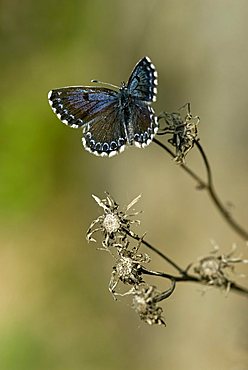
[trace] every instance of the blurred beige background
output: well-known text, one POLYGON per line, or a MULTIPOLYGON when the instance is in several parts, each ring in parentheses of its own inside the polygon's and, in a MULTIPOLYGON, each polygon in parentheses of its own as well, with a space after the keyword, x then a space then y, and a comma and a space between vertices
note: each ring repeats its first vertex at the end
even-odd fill
MULTIPOLYGON (((106 189, 124 206, 141 192, 142 198, 137 208, 143 209, 141 232, 147 231, 147 239, 183 266, 211 251, 210 238, 215 240, 226 253, 234 242, 239 245, 239 251, 246 252, 245 243, 227 226, 204 192, 196 191, 194 182, 163 152, 154 144, 143 150, 132 148, 111 159, 97 158, 82 149, 80 130, 72 130, 60 123, 47 104, 47 92, 52 88, 70 85, 88 84, 93 78, 117 84, 127 79, 134 65, 142 56, 149 55, 159 72, 158 102, 153 106, 158 114, 161 110, 174 111, 188 101, 192 103, 192 113, 201 116, 200 139, 212 164, 216 186, 224 202, 231 201, 233 214, 247 228, 248 138, 247 106, 248 100, 248 1, 211 0, 77 1, 52 0, 32 1, 3 0, 0 5, 1 51, 0 199, 0 370, 103 370, 108 369, 163 370, 248 370, 247 298, 232 294, 226 297, 218 291, 212 290, 202 297, 198 285, 179 283, 173 296, 163 304, 167 327, 150 327, 140 322, 124 298, 115 304, 107 289, 113 262, 110 257, 86 243, 85 233, 93 218, 99 216, 99 210, 91 197, 92 193, 102 197, 106 189)), ((187 156, 187 163, 204 177, 204 171, 197 150, 187 156)), ((161 260, 152 255, 151 268, 172 271, 161 260)))

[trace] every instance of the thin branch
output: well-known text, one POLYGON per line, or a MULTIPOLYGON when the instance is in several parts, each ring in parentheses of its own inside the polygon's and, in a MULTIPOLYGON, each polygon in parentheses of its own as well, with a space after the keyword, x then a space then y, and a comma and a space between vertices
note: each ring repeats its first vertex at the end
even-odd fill
POLYGON ((247 295, 248 297, 248 288, 243 287, 239 285, 234 282, 232 282, 230 288, 230 290, 236 292, 236 293, 240 293, 244 295, 247 295))
POLYGON ((142 272, 147 275, 150 275, 162 277, 167 279, 172 280, 176 282, 187 281, 200 282, 200 278, 197 277, 186 272, 183 273, 183 276, 177 276, 163 272, 153 271, 147 269, 142 266, 142 272))
POLYGON ((141 241, 142 243, 143 244, 151 250, 153 251, 165 260, 172 266, 182 275, 186 274, 185 273, 185 270, 180 267, 173 261, 158 249, 153 246, 148 242, 142 238, 141 240, 140 236, 130 232, 128 229, 125 229, 126 232, 129 236, 138 241, 141 241))
MULTIPOLYGON (((162 272, 152 271, 148 270, 143 267, 142 268, 142 272, 147 275, 157 276, 168 279, 177 283, 178 282, 192 282, 200 284, 204 286, 210 286, 210 285, 208 285, 198 277, 193 275, 186 272, 185 271, 183 276, 174 276, 174 275, 162 272)), ((248 288, 239 285, 234 282, 229 282, 230 284, 230 291, 240 294, 247 297, 248 299, 248 288)), ((211 288, 212 287, 218 288, 218 286, 211 285, 211 288)))
MULTIPOLYGON (((213 185, 213 181, 212 172, 208 161, 204 151, 199 142, 200 141, 195 141, 195 145, 196 145, 201 155, 205 165, 207 173, 207 183, 203 180, 193 171, 184 164, 181 164, 181 168, 191 176, 198 184, 199 188, 204 189, 208 192, 209 195, 216 207, 229 225, 240 237, 247 241, 248 239, 248 232, 237 223, 233 218, 230 213, 225 207, 220 200, 217 194, 213 185)), ((164 144, 155 138, 152 140, 163 149, 169 153, 171 157, 175 158, 176 157, 172 151, 164 144)))
MULTIPOLYGON (((181 164, 180 167, 186 172, 197 182, 200 188, 204 188, 207 187, 207 183, 205 182, 196 174, 184 164, 181 164)), ((176 155, 164 144, 155 138, 154 137, 153 142, 154 142, 163 149, 169 153, 172 158, 176 158, 176 155)))
POLYGON ((243 238, 247 241, 248 239, 248 232, 244 229, 235 221, 231 215, 232 214, 228 211, 220 200, 215 190, 213 183, 213 178, 211 168, 206 155, 202 147, 199 142, 200 141, 195 141, 195 145, 196 145, 201 155, 204 162, 206 168, 207 174, 208 183, 206 188, 213 202, 224 218, 235 231, 243 238))
MULTIPOLYGON (((180 275, 174 275, 162 272, 152 271, 142 267, 142 273, 150 275, 159 276, 168 279, 173 280, 176 282, 194 282, 205 286, 209 286, 205 282, 201 280, 198 276, 188 273, 189 267, 190 269, 191 264, 185 269, 182 268, 163 253, 158 249, 145 240, 140 238, 138 235, 131 233, 126 229, 128 235, 134 239, 140 241, 144 245, 157 254, 166 261, 178 271, 180 275)), ((238 293, 244 295, 248 297, 248 288, 239 285, 234 282, 230 281, 230 291, 238 293)))

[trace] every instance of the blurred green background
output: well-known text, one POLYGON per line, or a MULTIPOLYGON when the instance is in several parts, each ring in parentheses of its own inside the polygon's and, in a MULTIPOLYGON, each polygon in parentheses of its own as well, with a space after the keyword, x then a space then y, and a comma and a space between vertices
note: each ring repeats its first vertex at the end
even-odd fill
MULTIPOLYGON (((110 159, 94 157, 82 149, 80 130, 70 129, 59 122, 47 103, 47 92, 53 88, 71 85, 88 85, 93 78, 117 84, 127 79, 134 65, 142 56, 149 55, 159 72, 158 102, 153 106, 158 114, 161 110, 174 111, 188 101, 192 103, 192 113, 201 116, 200 138, 213 166, 216 185, 224 201, 231 201, 234 216, 247 226, 248 138, 247 110, 248 72, 248 3, 244 0, 180 0, 109 1, 2 0, 0 7, 1 47, 0 150, 0 370, 77 370, 130 369, 244 370, 248 369, 247 299, 234 294, 228 296, 212 290, 202 297, 196 285, 180 284, 170 299, 163 304, 167 327, 150 327, 140 322, 125 298, 115 303, 107 290, 113 263, 109 256, 86 243, 85 233, 92 219, 101 214, 90 194, 102 197, 106 189, 124 206, 141 192, 142 198, 137 208, 143 209, 141 232, 147 231, 147 239, 183 266, 211 251, 210 239, 215 239, 225 253, 235 241, 240 247, 240 251, 245 251, 245 243, 228 228, 204 192, 196 191, 194 182, 163 152, 154 144, 143 150, 130 148, 120 155, 110 159)), ((198 152, 188 154, 187 163, 204 176, 204 171, 198 152)), ((152 256, 151 268, 171 271, 156 256, 152 256)))

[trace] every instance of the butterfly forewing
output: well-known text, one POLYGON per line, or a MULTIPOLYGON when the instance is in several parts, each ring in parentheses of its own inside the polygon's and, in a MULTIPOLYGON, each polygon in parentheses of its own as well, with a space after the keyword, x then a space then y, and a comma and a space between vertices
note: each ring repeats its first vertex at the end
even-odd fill
POLYGON ((48 96, 50 105, 55 113, 62 122, 72 127, 77 128, 82 126, 100 115, 102 111, 107 109, 117 98, 117 92, 106 88, 90 87, 67 87, 50 91, 48 96))
POLYGON ((157 87, 157 72, 154 66, 151 61, 148 57, 145 57, 139 61, 135 67, 128 81, 127 87, 130 93, 137 98, 143 101, 152 102, 156 101, 157 87))

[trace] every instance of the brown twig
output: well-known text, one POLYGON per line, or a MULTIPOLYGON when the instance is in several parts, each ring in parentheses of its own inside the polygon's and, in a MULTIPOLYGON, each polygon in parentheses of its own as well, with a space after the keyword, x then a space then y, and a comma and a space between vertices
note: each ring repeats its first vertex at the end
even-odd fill
MULTIPOLYGON (((127 234, 132 238, 139 241, 148 248, 157 254, 178 271, 180 275, 174 275, 163 272, 152 271, 148 270, 143 267, 142 269, 143 273, 151 275, 158 276, 177 282, 194 282, 206 286, 206 282, 205 282, 199 277, 188 272, 189 268, 190 268, 191 264, 185 269, 181 267, 177 264, 170 258, 163 253, 157 248, 150 243, 139 236, 133 233, 126 229, 127 234)), ((239 285, 234 282, 230 282, 230 291, 238 293, 244 295, 248 297, 248 289, 245 287, 239 285)))
MULTIPOLYGON (((180 272, 181 270, 181 275, 177 276, 170 274, 162 272, 155 271, 151 271, 143 267, 142 268, 142 272, 147 275, 150 275, 157 276, 168 279, 176 283, 179 282, 192 282, 200 284, 204 286, 208 286, 205 281, 201 280, 201 278, 195 275, 188 273, 188 269, 182 269, 179 267, 180 272)), ((229 281, 229 290, 236 293, 241 294, 247 297, 248 297, 248 288, 242 286, 235 283, 236 282, 229 281)), ((142 239, 142 243, 147 246, 156 253, 157 253, 158 250, 149 243, 143 240, 142 239)), ((163 255, 159 250, 159 255, 163 258, 168 262, 169 260, 171 265, 171 261, 167 256, 163 255)), ((218 288, 218 286, 210 285, 216 288, 218 288)), ((173 264, 174 266, 174 261, 173 264)))
POLYGON ((199 142, 200 141, 195 141, 195 145, 196 145, 201 155, 205 165, 207 173, 207 186, 205 187, 208 192, 210 197, 214 203, 216 207, 235 232, 240 235, 243 239, 247 241, 248 239, 248 232, 237 223, 233 218, 230 212, 228 211, 220 200, 217 194, 213 184, 213 178, 211 168, 206 155, 202 147, 199 142))
MULTIPOLYGON (((181 164, 180 167, 192 177, 198 184, 199 188, 204 189, 207 191, 211 199, 215 205, 218 210, 229 225, 236 233, 246 241, 248 240, 248 232, 237 223, 233 218, 230 213, 225 207, 218 197, 213 184, 213 178, 211 168, 204 151, 198 140, 194 142, 198 149, 202 157, 204 164, 206 168, 207 176, 207 183, 203 180, 193 171, 184 164, 181 164)), ((155 138, 153 140, 156 144, 169 153, 171 157, 175 158, 176 157, 172 151, 164 144, 155 138)))

